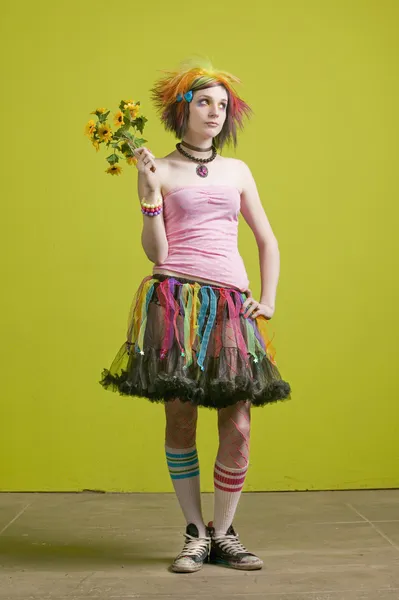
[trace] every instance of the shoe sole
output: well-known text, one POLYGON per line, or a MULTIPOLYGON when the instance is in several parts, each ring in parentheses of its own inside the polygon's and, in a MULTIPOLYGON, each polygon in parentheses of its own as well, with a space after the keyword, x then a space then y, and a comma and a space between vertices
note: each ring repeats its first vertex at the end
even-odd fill
POLYGON ((196 572, 202 569, 203 565, 204 564, 200 564, 199 566, 194 568, 192 567, 185 567, 187 568, 181 567, 174 567, 172 564, 171 569, 174 573, 191 573, 196 572))
POLYGON ((240 570, 259 570, 263 568, 263 563, 259 564, 249 564, 229 563, 222 560, 220 560, 214 559, 209 561, 209 564, 212 564, 229 568, 240 570))

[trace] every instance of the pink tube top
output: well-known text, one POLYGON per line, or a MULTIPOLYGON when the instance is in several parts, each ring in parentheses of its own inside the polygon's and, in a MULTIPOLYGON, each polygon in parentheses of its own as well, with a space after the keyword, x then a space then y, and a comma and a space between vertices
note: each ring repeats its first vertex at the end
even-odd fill
POLYGON ((240 210, 240 192, 236 187, 228 185, 205 185, 200 184, 173 189, 164 196, 164 219, 169 248, 168 256, 164 262, 153 266, 153 274, 161 274, 164 270, 175 271, 193 279, 197 277, 238 288, 242 292, 248 288, 249 282, 245 267, 238 249, 238 217, 240 210))

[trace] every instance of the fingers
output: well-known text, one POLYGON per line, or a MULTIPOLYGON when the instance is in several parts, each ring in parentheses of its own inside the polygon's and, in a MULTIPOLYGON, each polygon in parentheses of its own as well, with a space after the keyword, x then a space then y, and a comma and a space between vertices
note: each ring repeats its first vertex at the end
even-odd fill
POLYGON ((258 308, 259 304, 260 303, 256 301, 252 298, 248 298, 243 304, 241 310, 241 314, 244 314, 246 318, 247 317, 251 315, 258 308))
POLYGON ((142 162, 142 163, 145 168, 152 169, 152 167, 155 167, 155 163, 154 160, 148 157, 145 157, 142 162))
POLYGON ((145 147, 141 147, 139 148, 138 148, 133 151, 135 155, 138 159, 144 158, 145 156, 149 156, 155 159, 155 157, 151 152, 150 150, 145 147))
POLYGON ((250 297, 248 297, 243 303, 241 308, 241 312, 245 312, 248 307, 253 304, 253 303, 258 304, 254 298, 250 297))
POLYGON ((250 289, 248 288, 243 292, 247 297, 247 298, 243 303, 241 308, 241 312, 245 312, 246 309, 251 302, 255 300, 252 297, 252 293, 250 289))
POLYGON ((155 172, 155 157, 148 149, 144 147, 139 148, 134 150, 134 154, 138 160, 136 167, 137 167, 139 171, 150 170, 155 172))

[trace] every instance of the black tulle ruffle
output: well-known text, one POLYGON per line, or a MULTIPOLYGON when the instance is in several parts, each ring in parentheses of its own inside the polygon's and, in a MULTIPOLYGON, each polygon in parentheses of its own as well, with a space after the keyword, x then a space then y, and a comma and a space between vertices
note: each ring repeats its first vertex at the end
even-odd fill
MULTIPOLYGON (((140 355, 132 355, 129 364, 129 370, 121 370, 120 374, 112 373, 108 369, 104 369, 100 383, 106 389, 116 392, 123 396, 133 396, 144 397, 153 402, 164 402, 178 398, 184 402, 189 402, 194 405, 217 409, 232 405, 240 401, 249 400, 253 406, 262 406, 279 401, 290 399, 291 388, 289 384, 281 379, 275 366, 270 363, 266 356, 261 363, 252 364, 253 375, 238 375, 234 378, 229 380, 210 376, 204 372, 200 371, 198 366, 191 365, 185 374, 182 368, 169 373, 158 369, 162 362, 153 350, 144 358, 140 355)), ((221 370, 217 363, 225 358, 222 353, 219 358, 207 358, 206 371, 217 373, 221 370)), ((124 353, 123 346, 120 353, 124 353)))

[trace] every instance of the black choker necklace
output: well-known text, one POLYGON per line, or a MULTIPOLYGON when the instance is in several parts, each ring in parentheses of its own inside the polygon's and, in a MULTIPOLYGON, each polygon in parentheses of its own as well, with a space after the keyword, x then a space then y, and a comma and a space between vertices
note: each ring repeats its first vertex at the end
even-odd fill
POLYGON ((189 144, 183 140, 181 141, 181 145, 182 145, 192 150, 199 152, 208 152, 212 150, 213 146, 210 147, 205 149, 194 146, 189 144))
POLYGON ((210 158, 204 159, 197 158, 189 154, 184 150, 182 148, 180 143, 176 143, 176 149, 183 155, 194 162, 198 163, 196 170, 197 175, 203 178, 208 176, 208 169, 205 164, 211 162, 216 158, 217 154, 216 148, 212 145, 212 155, 210 158))

